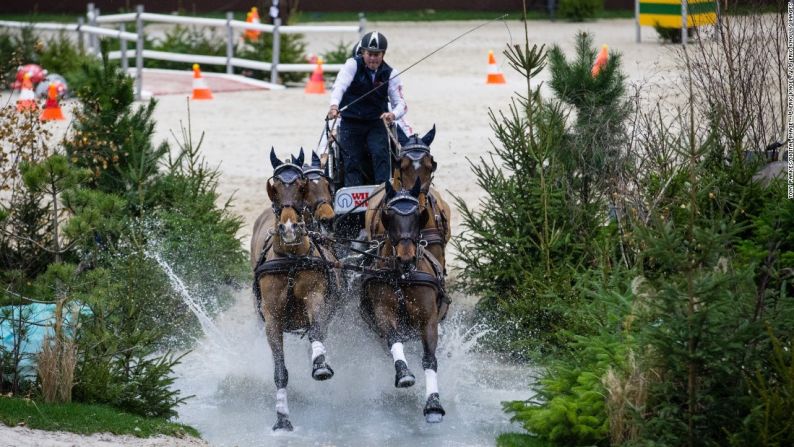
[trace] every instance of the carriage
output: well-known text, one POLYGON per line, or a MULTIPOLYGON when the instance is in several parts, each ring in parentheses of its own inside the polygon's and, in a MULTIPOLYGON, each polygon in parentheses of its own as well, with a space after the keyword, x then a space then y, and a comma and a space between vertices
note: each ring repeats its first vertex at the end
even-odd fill
POLYGON ((420 338, 424 348, 422 364, 425 374, 426 400, 423 413, 428 423, 441 422, 445 413, 440 401, 436 376, 437 362, 435 355, 439 322, 446 314, 449 304, 444 285, 444 246, 449 238, 449 207, 430 185, 436 165, 429 148, 435 134, 435 127, 423 137, 401 135, 393 140, 393 179, 384 185, 341 186, 344 170, 338 145, 329 143, 325 160, 313 152, 311 164, 304 165, 304 151, 282 162, 271 149, 271 164, 275 172, 266 185, 273 209, 265 211, 256 222, 251 250, 257 308, 265 323, 267 337, 273 354, 277 421, 273 430, 291 430, 287 401, 287 372, 284 360, 283 332, 297 331, 309 336, 312 348, 312 377, 318 380, 328 380, 335 374, 326 361, 323 339, 332 310, 342 298, 343 271, 355 271, 353 290, 358 291, 362 316, 377 335, 384 339, 394 361, 396 388, 406 388, 415 384, 415 377, 408 367, 402 343, 412 338, 420 338), (343 236, 351 219, 365 222, 365 230, 351 238, 343 236), (368 250, 357 249, 355 244, 369 239, 368 250), (351 251, 358 255, 354 263, 348 255, 351 251), (330 216, 336 215, 335 223, 328 225, 330 216))

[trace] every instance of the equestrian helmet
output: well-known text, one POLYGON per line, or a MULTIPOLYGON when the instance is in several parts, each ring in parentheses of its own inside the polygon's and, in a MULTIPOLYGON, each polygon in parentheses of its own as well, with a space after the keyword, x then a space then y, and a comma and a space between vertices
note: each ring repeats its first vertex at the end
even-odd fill
POLYGON ((387 48, 387 40, 385 36, 375 30, 364 35, 360 43, 360 50, 364 51, 365 50, 371 52, 385 52, 387 48))

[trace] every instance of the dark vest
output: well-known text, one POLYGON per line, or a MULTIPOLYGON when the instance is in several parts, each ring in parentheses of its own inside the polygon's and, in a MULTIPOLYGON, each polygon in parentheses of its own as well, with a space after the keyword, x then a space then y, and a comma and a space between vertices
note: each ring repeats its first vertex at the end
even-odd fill
POLYGON ((357 70, 353 80, 343 95, 340 105, 340 110, 377 86, 382 85, 364 98, 349 107, 341 113, 343 118, 362 120, 378 120, 381 114, 388 111, 388 83, 393 69, 384 61, 376 72, 374 84, 371 79, 370 72, 365 65, 362 57, 358 56, 355 58, 357 65, 357 70))

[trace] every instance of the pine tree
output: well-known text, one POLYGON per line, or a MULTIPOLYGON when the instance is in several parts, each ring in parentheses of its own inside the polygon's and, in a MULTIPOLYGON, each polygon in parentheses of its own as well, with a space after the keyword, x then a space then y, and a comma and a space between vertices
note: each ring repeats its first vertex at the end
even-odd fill
POLYGON ((103 62, 101 66, 84 65, 87 82, 77 93, 81 107, 76 113, 74 131, 64 144, 71 163, 79 167, 89 169, 93 174, 92 186, 103 192, 120 194, 135 213, 139 214, 152 204, 150 187, 158 176, 158 165, 161 159, 168 151, 168 145, 164 142, 155 147, 152 142, 155 123, 152 118, 156 102, 153 98, 144 106, 133 109, 133 80, 108 61, 107 46, 103 41, 103 62))

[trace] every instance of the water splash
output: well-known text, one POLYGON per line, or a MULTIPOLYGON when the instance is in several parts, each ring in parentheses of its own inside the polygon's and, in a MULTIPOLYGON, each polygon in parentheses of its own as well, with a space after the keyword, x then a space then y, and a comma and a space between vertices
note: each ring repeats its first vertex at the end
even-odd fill
POLYGON ((309 341, 293 335, 285 335, 286 364, 289 371, 289 404, 295 432, 274 434, 270 429, 275 420, 275 390, 272 359, 261 321, 255 313, 250 290, 240 290, 235 297, 235 304, 215 319, 214 323, 229 341, 223 349, 210 340, 202 340, 176 369, 176 385, 184 394, 197 396, 179 408, 179 421, 197 427, 205 439, 217 446, 312 446, 316 445, 363 446, 415 446, 430 445, 471 446, 492 445, 497 434, 520 429, 501 410, 501 401, 529 398, 532 394, 528 386, 532 370, 474 350, 479 339, 490 332, 490 328, 471 324, 467 312, 454 306, 447 320, 443 325, 438 351, 440 396, 447 412, 443 424, 427 425, 422 415, 424 400, 424 375, 421 368, 421 344, 417 341, 406 344, 407 361, 419 380, 413 388, 396 390, 393 385, 394 372, 391 359, 381 340, 361 321, 355 296, 350 295, 331 323, 326 344, 329 361, 336 373, 333 379, 323 382, 312 381, 309 341))
POLYGON ((224 347, 229 345, 228 341, 224 335, 215 324, 209 314, 200 302, 194 300, 188 288, 181 279, 173 270, 169 263, 163 259, 160 253, 146 249, 145 255, 156 262, 166 274, 172 286, 179 294, 182 300, 197 318, 205 338, 215 343, 221 343, 224 347))

